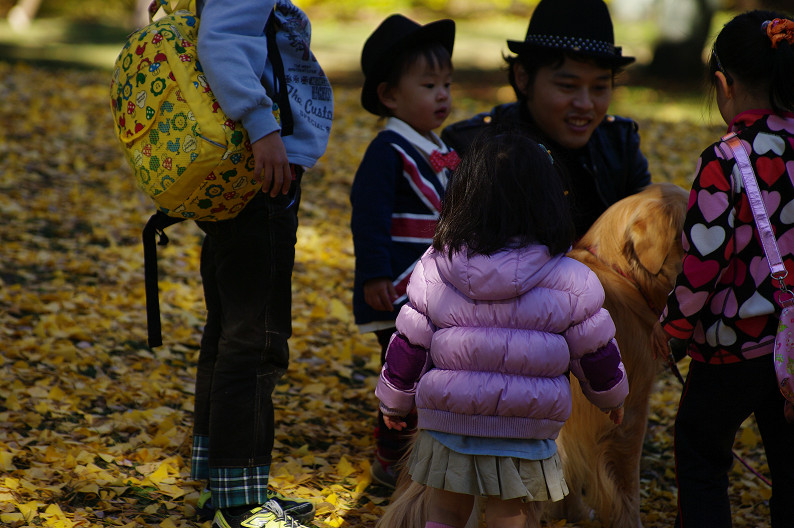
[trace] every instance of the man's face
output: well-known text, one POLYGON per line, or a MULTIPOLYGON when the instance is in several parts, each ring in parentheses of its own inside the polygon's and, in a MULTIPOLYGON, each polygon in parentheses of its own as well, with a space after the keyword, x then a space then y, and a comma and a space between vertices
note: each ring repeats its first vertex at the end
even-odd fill
MULTIPOLYGON (((581 148, 588 142, 593 132, 606 115, 613 94, 613 75, 612 70, 600 67, 592 63, 576 61, 566 57, 560 67, 545 66, 538 69, 533 85, 526 85, 527 107, 536 124, 545 135, 563 147, 573 149, 581 148)), ((517 64, 516 79, 520 86, 527 81, 527 76, 521 65, 517 64)))

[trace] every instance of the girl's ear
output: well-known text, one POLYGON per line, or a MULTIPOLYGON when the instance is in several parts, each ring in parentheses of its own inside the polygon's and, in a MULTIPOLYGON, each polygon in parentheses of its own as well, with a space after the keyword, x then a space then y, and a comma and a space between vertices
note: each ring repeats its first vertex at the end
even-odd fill
POLYGON ((380 101, 384 106, 390 110, 395 110, 396 106, 396 101, 394 97, 392 92, 392 88, 385 82, 380 82, 377 87, 377 94, 380 101))
POLYGON ((724 73, 720 71, 714 73, 716 80, 716 88, 718 95, 722 97, 724 100, 728 100, 732 99, 734 95, 733 88, 733 83, 729 83, 724 73))
POLYGON ((513 67, 513 73, 516 85, 519 90, 523 95, 528 95, 528 84, 529 76, 524 66, 517 62, 515 62, 512 67, 513 67))

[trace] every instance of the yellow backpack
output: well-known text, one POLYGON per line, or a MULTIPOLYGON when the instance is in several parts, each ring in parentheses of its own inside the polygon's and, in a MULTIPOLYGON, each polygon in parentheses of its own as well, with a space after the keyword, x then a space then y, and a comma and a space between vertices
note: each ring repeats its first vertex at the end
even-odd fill
MULTIPOLYGON (((228 118, 221 109, 206 79, 197 56, 196 48, 199 20, 195 13, 195 0, 154 0, 152 11, 161 5, 167 15, 138 30, 130 36, 116 60, 110 91, 116 133, 134 173, 138 187, 152 199, 160 211, 171 217, 207 221, 223 220, 235 216, 261 188, 261 182, 253 178, 254 161, 248 135, 241 124, 228 118)), ((274 104, 274 112, 279 120, 279 108, 274 104)), ((268 34, 268 49, 272 40, 268 34)))
MULTIPOLYGON (((169 243, 164 228, 183 220, 218 221, 235 217, 261 188, 261 182, 253 178, 254 161, 248 135, 242 125, 225 115, 208 84, 198 59, 196 46, 199 24, 194 0, 154 0, 150 9, 152 17, 161 6, 167 15, 132 33, 116 60, 110 88, 111 104, 116 133, 135 176, 138 187, 153 200, 158 210, 148 221, 143 231, 146 303, 149 347, 162 345, 159 305, 156 236, 161 246, 169 243)), ((269 59, 273 66, 278 93, 274 97, 273 113, 281 126, 282 137, 292 133, 292 118, 281 57, 275 44, 276 18, 271 15, 265 28, 269 59)))

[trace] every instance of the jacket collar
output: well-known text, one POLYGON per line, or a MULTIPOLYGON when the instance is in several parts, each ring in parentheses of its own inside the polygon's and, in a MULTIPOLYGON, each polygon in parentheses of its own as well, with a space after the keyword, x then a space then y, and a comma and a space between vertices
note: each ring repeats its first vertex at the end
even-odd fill
POLYGON ((776 114, 772 109, 752 109, 740 113, 733 119, 728 128, 728 132, 738 132, 753 125, 763 118, 770 117, 775 117, 781 121, 781 125, 780 129, 785 128, 788 130, 794 129, 794 113, 788 112, 781 114, 776 114))
POLYGON ((433 131, 430 132, 432 140, 422 135, 407 123, 395 117, 391 117, 386 121, 385 129, 393 131, 404 137, 408 141, 418 150, 429 157, 435 150, 445 154, 450 150, 433 131))

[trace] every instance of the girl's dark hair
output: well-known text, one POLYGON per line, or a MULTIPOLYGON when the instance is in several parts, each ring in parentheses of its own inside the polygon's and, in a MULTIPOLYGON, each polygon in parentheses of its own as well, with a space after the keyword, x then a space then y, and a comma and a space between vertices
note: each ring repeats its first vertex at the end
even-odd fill
POLYGON ((551 254, 566 252, 574 241, 575 233, 569 204, 565 194, 558 163, 553 161, 547 149, 520 132, 497 127, 488 127, 474 142, 454 174, 447 190, 432 246, 437 250, 452 253, 465 247, 472 252, 489 255, 507 247, 521 247, 537 243, 548 246, 551 254))
MULTIPOLYGON (((395 87, 399 84, 401 78, 409 69, 415 65, 420 58, 424 58, 429 67, 435 70, 443 68, 453 69, 450 53, 441 43, 433 42, 424 42, 413 46, 408 47, 399 52, 393 62, 390 70, 384 81, 389 89, 395 87)), ((391 111, 378 98, 378 115, 385 117, 391 117, 391 111)))
POLYGON ((762 23, 777 18, 791 18, 775 11, 755 10, 738 15, 725 25, 715 40, 708 63, 708 71, 710 82, 715 85, 716 81, 714 74, 719 70, 725 75, 729 83, 735 78, 760 96, 766 95, 772 108, 776 113, 794 110, 794 46, 783 40, 774 49, 762 23))
POLYGON ((575 61, 592 63, 601 68, 612 70, 613 79, 624 69, 616 66, 611 61, 604 59, 599 59, 564 50, 539 48, 529 53, 524 53, 520 55, 508 56, 503 56, 508 72, 508 80, 514 91, 518 101, 524 103, 528 98, 527 92, 534 83, 538 70, 544 67, 559 68, 567 58, 575 61), (527 86, 517 86, 514 70, 514 64, 521 64, 528 76, 527 86))

